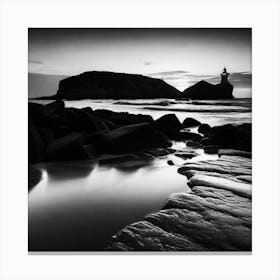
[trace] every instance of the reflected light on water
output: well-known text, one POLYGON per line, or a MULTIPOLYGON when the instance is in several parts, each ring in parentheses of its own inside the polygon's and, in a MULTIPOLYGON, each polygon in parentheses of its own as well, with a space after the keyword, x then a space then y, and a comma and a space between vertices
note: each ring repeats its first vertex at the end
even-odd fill
MULTIPOLYGON (((57 164, 47 164, 41 167, 44 173, 43 179, 32 191, 29 195, 29 250, 45 251, 52 250, 58 251, 95 250, 103 250, 112 235, 128 224, 142 219, 147 214, 161 209, 164 202, 171 193, 188 191, 186 178, 177 174, 177 166, 167 166, 166 160, 156 160, 152 166, 142 167, 129 172, 125 172, 113 167, 109 168, 97 165, 91 168, 91 172, 86 177, 80 177, 80 170, 77 177, 74 176, 75 171, 80 163, 67 164, 68 171, 63 173, 63 179, 48 174, 47 169, 53 172, 57 164), (66 177, 67 172, 70 178, 66 177)), ((83 166, 86 170, 89 167, 84 164, 83 166)), ((62 168, 58 163, 56 168, 62 168)))

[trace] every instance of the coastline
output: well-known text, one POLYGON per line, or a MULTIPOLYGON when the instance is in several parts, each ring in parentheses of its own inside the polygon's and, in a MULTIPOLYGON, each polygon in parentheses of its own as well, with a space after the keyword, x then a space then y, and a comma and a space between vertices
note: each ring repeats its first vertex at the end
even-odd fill
MULTIPOLYGON (((162 120, 157 122, 156 127, 160 132, 164 134, 168 134, 167 138, 161 135, 160 138, 154 138, 158 140, 152 144, 156 146, 151 146, 151 141, 149 141, 142 147, 143 143, 138 142, 138 144, 130 149, 127 150, 127 144, 131 145, 131 141, 135 141, 139 136, 137 131, 139 128, 145 130, 140 130, 141 137, 143 137, 143 133, 149 137, 154 134, 153 129, 148 125, 140 126, 136 124, 136 131, 134 130, 130 131, 128 135, 132 133, 137 133, 131 138, 129 138, 129 142, 122 140, 119 142, 118 137, 122 135, 123 132, 125 136, 127 132, 127 128, 124 130, 119 128, 127 126, 131 126, 131 124, 124 123, 118 128, 111 128, 111 130, 117 129, 118 133, 110 133, 110 129, 106 132, 106 136, 108 133, 114 138, 107 138, 93 137, 91 136, 87 139, 91 141, 93 140, 95 145, 98 144, 100 148, 104 149, 104 145, 102 143, 103 139, 105 139, 107 148, 104 150, 104 154, 113 152, 119 154, 119 156, 109 156, 100 158, 102 163, 106 165, 110 164, 114 166, 124 164, 129 166, 131 163, 131 161, 138 161, 144 164, 148 161, 151 161, 155 158, 159 157, 163 157, 169 154, 173 154, 178 157, 182 159, 187 158, 191 158, 196 156, 196 151, 199 146, 200 150, 204 146, 202 145, 196 146, 194 145, 199 142, 204 138, 204 143, 206 137, 209 144, 211 144, 210 150, 208 148, 208 152, 212 150, 214 149, 214 153, 218 155, 218 151, 221 151, 219 160, 230 157, 233 160, 228 160, 225 164, 229 165, 233 163, 230 161, 240 161, 240 158, 248 160, 248 165, 250 168, 250 156, 248 143, 235 143, 233 148, 232 146, 234 142, 230 141, 230 148, 227 144, 228 139, 221 139, 220 135, 216 140, 220 141, 219 145, 222 144, 226 145, 227 147, 221 146, 217 147, 216 143, 211 143, 211 135, 210 131, 205 131, 202 133, 189 132, 190 128, 183 126, 181 122, 177 119, 173 117, 164 117, 163 120, 165 124, 162 127, 161 124, 162 120), (177 151, 171 148, 168 138, 174 139, 176 141, 182 141, 187 143, 185 150, 181 151, 177 151), (166 130, 166 120, 167 121, 172 123, 172 130, 169 124, 168 128, 170 129, 166 130), (237 147, 242 148, 241 151, 236 151, 237 147), (112 139, 116 141, 112 147, 112 139), (117 143, 118 148, 115 147, 115 143, 117 143), (109 144, 110 149, 106 151, 109 144), (141 151, 136 152, 137 149, 140 149, 141 151), (244 152, 245 149, 248 152, 244 152), (176 128, 174 131, 174 126, 176 128), (235 150, 231 150, 234 148, 235 150), (192 145, 191 147, 190 142, 192 145), (209 139, 210 135, 210 141, 209 139)), ((211 197, 215 196, 226 204, 227 204, 235 197, 237 202, 241 199, 237 195, 233 194, 231 190, 225 190, 224 187, 221 187, 224 183, 224 186, 229 184, 235 185, 241 181, 247 180, 248 184, 248 177, 244 179, 240 178, 232 181, 232 178, 226 178, 227 182, 218 182, 218 186, 219 184, 221 189, 217 188, 217 181, 211 186, 207 186, 201 189, 200 190, 200 185, 193 185, 191 197, 197 196, 198 198, 203 197, 205 198, 211 192, 211 197), (230 193, 232 197, 231 197, 230 201, 226 201, 230 193)), ((223 247, 217 247, 213 248, 210 246, 203 246, 197 242, 192 241, 188 240, 184 247, 177 247, 173 244, 170 248, 162 245, 150 250, 159 250, 163 249, 168 251, 168 248, 173 251, 177 251, 184 250, 186 251, 197 250, 201 251, 206 250, 240 250, 238 251, 246 250, 244 251, 250 250, 251 239, 247 237, 251 234, 250 227, 250 223, 248 220, 246 226, 243 232, 246 232, 247 240, 245 245, 237 244, 237 241, 234 241, 234 245, 228 245, 232 244, 223 240, 222 244, 228 244, 223 247)), ((134 223, 132 226, 128 226, 122 230, 118 233, 116 235, 111 242, 111 244, 107 249, 113 250, 117 250, 121 249, 126 248, 126 250, 146 250, 151 247, 141 248, 135 248, 135 244, 131 247, 124 245, 123 240, 123 233, 127 231, 127 227, 131 231, 130 234, 136 229, 134 223), (117 244, 121 244, 123 245, 115 245, 117 244)), ((174 212, 173 208, 169 204, 174 203, 172 198, 167 201, 166 206, 163 206, 163 210, 161 210, 157 213, 151 214, 144 218, 144 222, 143 222, 139 222, 143 231, 143 223, 146 227, 147 231, 148 229, 154 232, 153 228, 151 229, 151 225, 146 223, 150 223, 150 219, 154 219, 154 216, 161 221, 162 211, 167 212, 172 216, 175 213, 171 214, 169 212, 174 212)), ((85 155, 84 150, 81 154, 81 146, 80 138, 76 135, 70 137, 70 139, 66 139, 66 144, 68 140, 69 140, 71 144, 71 153, 73 148, 73 147, 77 148, 77 143, 79 147, 76 152, 76 156, 79 155, 85 155), (76 145, 72 146, 73 142, 76 145)), ((55 110, 57 110, 61 112, 65 110, 64 107, 54 102, 55 103, 47 107, 47 112, 51 111, 51 115, 59 113, 55 110)), ((96 151, 86 143, 86 156, 90 155, 91 158, 96 158, 96 151)), ((170 195, 175 198, 175 202, 181 199, 183 195, 183 201, 187 208, 189 201, 189 196, 185 197, 184 194, 179 195, 180 198, 176 197, 176 195, 170 195)), ((248 204, 244 203, 242 210, 248 213, 251 207, 250 198, 246 197, 248 204)), ((113 113, 114 117, 119 114, 123 118, 120 122, 124 122, 124 119, 130 118, 131 114, 113 113)), ((211 165, 211 162, 204 162, 205 166, 205 171, 199 171, 206 174, 198 174, 201 175, 205 175, 209 176, 209 169, 207 172, 207 165, 211 165)), ((134 242, 138 243, 137 238, 140 238, 141 234, 133 232, 134 242)), ((236 133, 235 126, 224 126, 223 129, 229 129, 234 133, 236 133)), ((175 212, 179 212, 183 211, 186 215, 190 209, 179 210, 183 207, 181 205, 179 208, 177 204, 178 209, 175 212)), ((219 178, 223 178, 225 174, 214 172, 213 175, 219 178)), ((250 136, 250 126, 245 128, 246 133, 242 136, 250 136)), ((140 116, 141 122, 144 120, 152 122, 150 118, 144 116, 140 116)), ((57 153, 63 145, 60 144, 65 142, 59 142, 58 149, 52 154, 57 156, 57 153)), ((224 215, 224 219, 232 220, 235 217, 231 214, 227 216, 224 215)), ((142 241, 147 239, 143 233, 142 235, 142 241)), ((134 121, 139 121, 139 117, 134 117, 134 121)), ((212 235, 217 233, 217 230, 213 232, 208 234, 212 235)), ((80 112, 84 112, 86 110, 76 109, 80 112)), ((194 170, 189 170, 186 177, 188 177, 190 172, 194 170)), ((215 210, 217 215, 222 211, 215 210)), ((162 243, 169 242, 166 240, 161 240, 162 243)), ((242 176, 242 174, 235 174, 235 176, 242 176)), ((160 235, 164 235, 167 233, 161 232, 160 235)), ((168 164, 175 164, 172 161, 168 164)), ((53 158, 48 158, 48 160, 53 160, 53 158)), ((50 141, 54 141, 54 138, 49 140, 50 141)), ((65 150, 62 154, 64 156, 65 154, 65 150)), ((204 166, 199 168, 203 170, 204 166)), ((175 163, 176 166, 181 164, 175 163)), ((239 221, 243 219, 239 217, 239 221)), ((173 233, 168 233, 173 236, 173 233)), ((133 127, 135 130, 135 123, 133 127)), ((84 143, 81 145, 85 147, 84 143)), ((121 120, 117 118, 119 122, 121 120)), ((61 158, 58 160, 64 160, 61 158)), ((186 163, 186 167, 189 163, 186 163)), ((178 176, 182 176, 179 173, 178 176)), ((192 178, 190 181, 194 181, 192 178)), ((157 230, 159 227, 157 224, 157 230)), ((146 244, 144 247, 149 245, 146 244)), ((209 145, 203 145, 205 146, 209 146, 209 145)), ((73 119, 70 121, 73 122, 73 119)), ((198 182, 201 184, 201 181, 198 182)), ((174 220, 174 216, 172 219, 174 220)), ((169 223, 165 223, 166 225, 169 223)), ((42 107, 39 108, 42 109, 42 107)), ((154 125, 151 126, 154 127, 154 125)))

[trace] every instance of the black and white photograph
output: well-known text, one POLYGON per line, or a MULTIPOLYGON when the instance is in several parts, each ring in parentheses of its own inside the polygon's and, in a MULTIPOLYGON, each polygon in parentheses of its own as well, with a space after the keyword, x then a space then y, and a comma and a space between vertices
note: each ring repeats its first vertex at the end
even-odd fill
POLYGON ((28 35, 28 252, 158 252, 252 252, 252 55, 251 28, 29 28, 28 35))

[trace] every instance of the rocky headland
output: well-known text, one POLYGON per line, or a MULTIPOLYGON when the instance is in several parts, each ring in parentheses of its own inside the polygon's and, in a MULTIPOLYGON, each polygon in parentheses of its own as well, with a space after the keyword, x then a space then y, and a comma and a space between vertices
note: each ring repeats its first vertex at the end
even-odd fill
POLYGON ((191 99, 211 100, 220 99, 233 99, 233 94, 232 96, 233 88, 233 87, 229 82, 225 83, 221 83, 214 85, 208 82, 202 80, 202 81, 199 82, 188 88, 184 90, 182 94, 182 98, 191 99))

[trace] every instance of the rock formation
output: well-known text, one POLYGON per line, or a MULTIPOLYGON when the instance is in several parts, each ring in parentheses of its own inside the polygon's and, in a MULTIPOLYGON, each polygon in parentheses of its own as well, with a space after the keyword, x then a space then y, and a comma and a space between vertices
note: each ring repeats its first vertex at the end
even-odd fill
POLYGON ((59 86, 57 93, 53 98, 60 99, 78 100, 79 99, 141 99, 164 98, 176 98, 180 97, 180 92, 160 79, 156 79, 140 75, 120 73, 91 71, 93 72, 87 72, 61 80, 59 86))
POLYGON ((126 227, 114 235, 107 249, 111 251, 251 251, 251 218, 252 213, 251 188, 251 159, 235 156, 222 156, 219 160, 215 161, 210 160, 202 162, 185 164, 178 172, 188 178, 191 192, 181 193, 171 195, 164 206, 162 210, 148 215, 141 221, 132 224, 126 227))
POLYGON ((204 100, 221 99, 232 99, 233 97, 232 93, 233 91, 233 87, 228 81, 228 76, 229 74, 227 73, 225 67, 223 73, 221 73, 221 82, 218 84, 214 85, 203 80, 188 88, 183 91, 182 96, 183 98, 190 99, 200 99, 204 100))
POLYGON ((174 114, 165 115, 155 121, 151 116, 147 115, 123 113, 119 113, 107 110, 93 110, 89 107, 79 109, 65 107, 64 101, 58 100, 45 105, 42 105, 30 102, 29 107, 28 116, 29 124, 28 128, 29 132, 29 163, 35 163, 49 161, 61 161, 91 159, 102 154, 135 152, 157 148, 167 148, 172 145, 170 141, 181 137, 185 138, 189 137, 190 132, 180 132, 183 126, 174 114))

